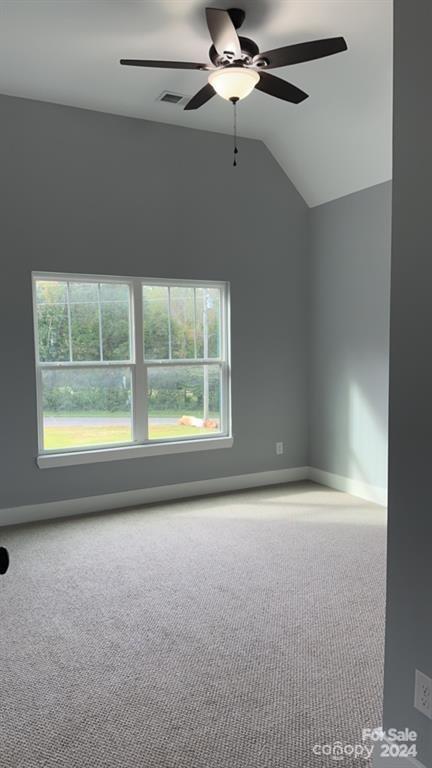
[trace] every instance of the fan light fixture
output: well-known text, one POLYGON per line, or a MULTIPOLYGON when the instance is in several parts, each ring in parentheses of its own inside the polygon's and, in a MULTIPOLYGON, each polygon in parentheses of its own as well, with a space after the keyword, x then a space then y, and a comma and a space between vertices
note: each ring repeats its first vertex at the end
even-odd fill
POLYGON ((242 100, 250 94, 261 78, 257 71, 243 67, 227 67, 212 72, 209 76, 208 81, 218 95, 227 100, 242 100))

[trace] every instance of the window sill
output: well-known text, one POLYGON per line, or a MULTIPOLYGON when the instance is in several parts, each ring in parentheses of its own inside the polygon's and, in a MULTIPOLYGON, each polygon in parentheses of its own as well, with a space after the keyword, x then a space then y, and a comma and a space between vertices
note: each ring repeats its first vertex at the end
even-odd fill
POLYGON ((233 436, 222 436, 213 438, 197 439, 140 445, 114 447, 77 451, 73 451, 66 453, 48 453, 39 455, 36 460, 38 467, 41 469, 82 464, 104 462, 116 460, 126 460, 171 454, 201 451, 233 447, 233 436))

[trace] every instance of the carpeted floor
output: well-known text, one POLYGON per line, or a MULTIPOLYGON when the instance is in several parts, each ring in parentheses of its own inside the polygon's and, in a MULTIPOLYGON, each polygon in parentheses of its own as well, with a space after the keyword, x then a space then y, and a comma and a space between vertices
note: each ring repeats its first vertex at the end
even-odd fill
POLYGON ((0 580, 0 655, 1 663, 0 730, 0 768, 320 768, 337 764, 362 768, 369 763, 350 757, 338 762, 312 754, 314 744, 361 743, 361 728, 380 725, 382 688, 386 510, 361 500, 311 484, 295 484, 113 513, 1 529, 1 540, 11 551, 11 568, 0 580))

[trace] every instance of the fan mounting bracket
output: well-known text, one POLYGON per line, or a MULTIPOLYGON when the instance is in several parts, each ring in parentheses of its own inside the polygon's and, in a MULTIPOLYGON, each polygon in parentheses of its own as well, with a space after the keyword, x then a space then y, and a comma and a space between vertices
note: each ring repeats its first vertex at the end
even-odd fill
MULTIPOLYGON (((247 65, 252 63, 253 59, 259 56, 259 49, 256 43, 252 40, 245 37, 239 36, 239 40, 241 48, 241 57, 240 62, 247 65)), ((214 45, 213 44, 209 50, 209 57, 211 61, 216 67, 225 65, 233 64, 235 60, 233 55, 229 52, 219 55, 214 45)))

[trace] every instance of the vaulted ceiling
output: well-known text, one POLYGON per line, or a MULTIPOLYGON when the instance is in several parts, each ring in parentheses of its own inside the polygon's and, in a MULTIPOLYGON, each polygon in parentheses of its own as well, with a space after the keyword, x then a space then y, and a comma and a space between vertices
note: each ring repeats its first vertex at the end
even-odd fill
MULTIPOLYGON (((238 106, 239 134, 263 140, 311 207, 391 178, 392 48, 392 0, 239 0, 237 5, 246 11, 246 19, 240 34, 255 39, 261 50, 323 37, 344 35, 349 51, 331 57, 281 69, 274 73, 294 83, 311 96, 297 107, 255 91, 238 106)), ((207 130, 226 132, 232 131, 232 106, 217 97, 197 111, 184 112, 182 106, 158 102, 158 96, 165 90, 191 97, 205 83, 207 75, 201 71, 151 70, 120 67, 120 57, 206 61, 210 43, 203 10, 212 0, 120 0, 0 0, 0 93, 48 101, 207 130)), ((230 8, 236 3, 216 0, 215 7, 230 8)))

